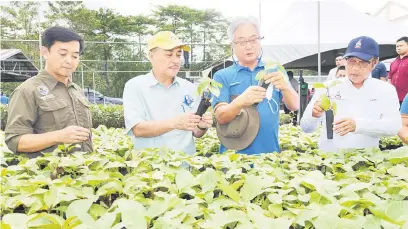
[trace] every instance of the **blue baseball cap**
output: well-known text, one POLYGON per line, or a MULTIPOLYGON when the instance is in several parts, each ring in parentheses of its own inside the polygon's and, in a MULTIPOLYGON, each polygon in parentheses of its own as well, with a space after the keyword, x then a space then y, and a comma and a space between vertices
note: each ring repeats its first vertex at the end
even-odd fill
POLYGON ((377 42, 373 39, 371 37, 363 36, 362 36, 352 39, 349 44, 346 52, 344 56, 345 58, 348 57, 356 57, 362 60, 367 61, 374 57, 376 58, 379 57, 379 46, 377 42))

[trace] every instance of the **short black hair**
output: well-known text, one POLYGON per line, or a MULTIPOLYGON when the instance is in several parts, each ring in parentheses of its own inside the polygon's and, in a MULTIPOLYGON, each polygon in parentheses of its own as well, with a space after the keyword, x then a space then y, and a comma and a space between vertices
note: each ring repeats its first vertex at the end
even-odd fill
POLYGON ((340 53, 336 53, 335 58, 339 57, 343 57, 344 55, 344 53, 338 52, 340 53))
POLYGON ((293 77, 293 72, 291 71, 287 71, 287 75, 293 77))
POLYGON ((336 73, 341 70, 346 70, 344 65, 342 65, 338 67, 336 73))
POLYGON ((406 41, 404 42, 408 43, 408 37, 406 36, 400 38, 395 42, 406 41))
POLYGON ((84 48, 84 42, 83 38, 72 30, 70 29, 58 26, 54 26, 45 30, 42 36, 42 46, 46 46, 49 50, 54 43, 58 41, 63 42, 78 41, 80 45, 80 51, 79 49, 80 54, 83 52, 84 48))

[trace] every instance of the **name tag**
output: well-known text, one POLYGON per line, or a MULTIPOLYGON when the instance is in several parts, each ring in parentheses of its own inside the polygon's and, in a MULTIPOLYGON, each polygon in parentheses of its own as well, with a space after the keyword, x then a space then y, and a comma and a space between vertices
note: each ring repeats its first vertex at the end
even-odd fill
POLYGON ((53 98, 54 98, 56 97, 52 94, 50 94, 40 97, 40 99, 45 101, 46 100, 53 98))

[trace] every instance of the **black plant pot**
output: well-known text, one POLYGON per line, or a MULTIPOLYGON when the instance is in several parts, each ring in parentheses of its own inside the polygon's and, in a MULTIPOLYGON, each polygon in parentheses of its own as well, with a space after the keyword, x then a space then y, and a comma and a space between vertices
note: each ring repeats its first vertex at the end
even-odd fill
MULTIPOLYGON (((260 79, 258 86, 260 86, 266 89, 268 88, 269 84, 265 83, 263 79, 261 81, 260 79)), ((255 107, 260 103, 254 103, 253 106, 255 107)))
POLYGON ((197 110, 196 115, 202 116, 208 109, 211 105, 211 104, 208 99, 204 98, 202 98, 199 105, 197 110))
POLYGON ((333 110, 327 110, 326 112, 325 110, 326 118, 326 124, 327 138, 329 139, 333 139, 333 127, 334 117, 333 110))

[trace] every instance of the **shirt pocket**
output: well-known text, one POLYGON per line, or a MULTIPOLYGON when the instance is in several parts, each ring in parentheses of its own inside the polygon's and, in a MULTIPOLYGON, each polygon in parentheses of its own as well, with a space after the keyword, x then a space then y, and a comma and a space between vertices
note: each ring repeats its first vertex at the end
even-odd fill
POLYGON ((81 110, 77 111, 79 114, 78 120, 79 119, 84 128, 92 128, 92 115, 90 109, 91 104, 89 102, 86 98, 78 98, 78 99, 80 103, 80 109, 81 110))
POLYGON ((50 100, 44 101, 39 103, 39 116, 37 122, 39 128, 46 130, 57 130, 65 128, 70 118, 71 111, 70 111, 68 102, 64 100, 57 99, 55 100, 50 100))

